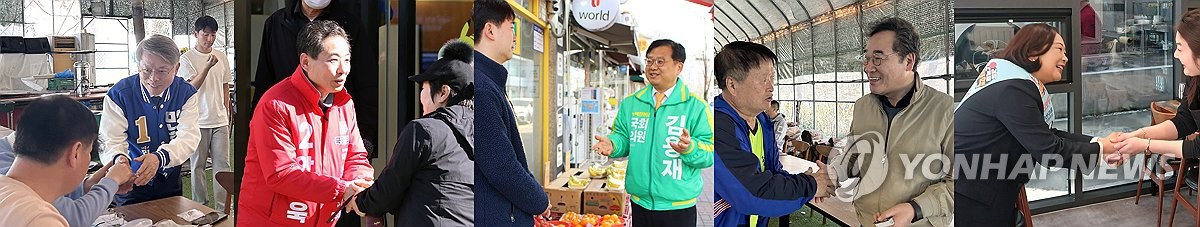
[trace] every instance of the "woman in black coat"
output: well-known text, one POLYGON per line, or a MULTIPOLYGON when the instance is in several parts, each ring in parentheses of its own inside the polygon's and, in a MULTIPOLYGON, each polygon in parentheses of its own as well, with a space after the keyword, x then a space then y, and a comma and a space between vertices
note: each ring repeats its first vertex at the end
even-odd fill
POLYGON ((1012 226, 1015 221, 1014 205, 1023 184, 1027 182, 1035 164, 1056 167, 1082 167, 1081 171, 1090 171, 1098 162, 1103 146, 1105 151, 1113 152, 1112 143, 1105 139, 1061 131, 1050 127, 1055 114, 1044 84, 1059 80, 1067 62, 1065 43, 1055 28, 1045 24, 1030 24, 1021 29, 997 57, 989 61, 955 111, 954 134, 956 159, 955 180, 955 223, 962 226, 1012 226))

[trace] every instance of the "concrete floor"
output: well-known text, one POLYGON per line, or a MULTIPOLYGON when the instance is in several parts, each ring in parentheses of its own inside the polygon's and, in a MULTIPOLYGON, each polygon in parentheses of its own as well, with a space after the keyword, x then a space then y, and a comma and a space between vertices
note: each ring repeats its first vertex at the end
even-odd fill
POLYGON ((704 182, 702 193, 697 200, 697 226, 713 226, 714 214, 713 215, 714 192, 714 172, 713 168, 706 168, 702 170, 702 174, 704 182))

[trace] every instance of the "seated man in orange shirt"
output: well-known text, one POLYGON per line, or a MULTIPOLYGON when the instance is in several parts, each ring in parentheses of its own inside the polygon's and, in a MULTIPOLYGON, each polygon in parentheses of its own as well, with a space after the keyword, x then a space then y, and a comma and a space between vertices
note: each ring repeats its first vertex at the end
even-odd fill
MULTIPOLYGON (((17 125, 17 136, 14 143, 15 160, 6 176, 0 175, 0 224, 0 226, 68 226, 68 221, 53 207, 52 202, 75 190, 86 175, 91 158, 91 153, 99 132, 99 127, 91 111, 78 102, 64 95, 43 96, 29 104, 17 125)), ((124 179, 130 175, 128 164, 119 162, 116 169, 126 170, 124 179)))

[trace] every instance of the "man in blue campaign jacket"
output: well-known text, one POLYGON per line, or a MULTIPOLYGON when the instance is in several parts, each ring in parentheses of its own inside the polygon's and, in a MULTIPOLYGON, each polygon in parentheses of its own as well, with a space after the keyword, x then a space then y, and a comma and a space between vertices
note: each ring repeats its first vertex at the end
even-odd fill
POLYGON ((514 11, 505 1, 495 0, 480 0, 474 2, 473 17, 475 43, 474 68, 476 89, 475 100, 475 128, 477 133, 474 138, 476 147, 481 148, 476 151, 474 186, 475 199, 474 220, 476 226, 533 226, 534 216, 545 213, 550 204, 548 196, 530 172, 513 112, 506 95, 506 84, 509 73, 501 64, 512 58, 512 50, 514 43, 514 11))
MULTIPOLYGON (((715 185, 714 226, 767 226, 767 217, 778 217, 794 212, 815 197, 827 197, 832 190, 828 175, 823 171, 806 174, 791 174, 784 171, 778 158, 779 154, 775 144, 773 124, 764 112, 769 108, 772 95, 776 56, 764 46, 747 42, 734 42, 725 46, 715 57, 715 73, 718 86, 722 91, 714 100, 715 156, 714 181, 715 185)), ((822 171, 826 167, 818 163, 822 171)))
POLYGON ((179 166, 186 162, 198 145, 200 137, 198 125, 198 105, 193 97, 197 90, 176 74, 180 52, 171 39, 156 34, 139 43, 137 54, 139 61, 140 73, 120 80, 109 90, 104 100, 104 109, 101 117, 100 137, 106 148, 100 154, 102 162, 111 162, 120 159, 128 159, 135 174, 131 181, 132 185, 126 184, 122 188, 133 186, 132 191, 127 194, 119 195, 115 201, 117 205, 131 204, 182 195, 182 186, 179 166))

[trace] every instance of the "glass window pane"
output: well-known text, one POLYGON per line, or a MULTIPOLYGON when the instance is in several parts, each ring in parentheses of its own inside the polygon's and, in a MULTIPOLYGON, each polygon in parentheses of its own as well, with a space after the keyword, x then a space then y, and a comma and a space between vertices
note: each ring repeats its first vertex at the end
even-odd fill
MULTIPOLYGON (((1029 201, 1033 201, 1070 194, 1069 188, 1073 173, 1073 170, 1061 168, 1048 168, 1042 165, 1037 165, 1034 169, 1029 182, 1025 185, 1029 201)), ((1069 110, 1068 94, 1064 93, 1051 94, 1052 102, 1056 110, 1069 110)), ((1067 119, 1060 117, 1053 122, 1052 127, 1060 129, 1065 131, 1069 131, 1068 123, 1067 119)))
MULTIPOLYGON (((1174 99, 1174 91, 1173 24, 1176 20, 1173 14, 1174 3, 1170 1, 1144 1, 1134 2, 1107 0, 1094 0, 1089 3, 1099 17, 1081 18, 1082 23, 1097 22, 1097 29, 1093 31, 1082 31, 1082 56, 1083 116, 1090 116, 1082 119, 1083 133, 1088 135, 1103 136, 1113 132, 1128 132, 1149 125, 1151 116, 1147 110, 1151 102, 1174 99), (1126 4, 1124 8, 1101 7, 1109 4, 1126 4)), ((1136 182, 1139 172, 1134 171, 1127 176, 1124 171, 1105 167, 1101 170, 1103 178, 1087 177, 1083 180, 1085 191, 1136 182)))
POLYGON ((127 69, 109 69, 98 68, 96 71, 96 85, 109 85, 114 84, 121 79, 132 75, 132 72, 127 69))
MULTIPOLYGON (((831 56, 834 54, 834 45, 836 44, 833 29, 833 24, 828 22, 824 23, 818 23, 813 26, 814 37, 815 41, 813 47, 814 56, 820 59, 824 57, 831 56)), ((832 59, 825 61, 817 60, 817 73, 832 72, 832 59)))
MULTIPOLYGON (((521 20, 519 27, 520 43, 520 53, 504 64, 509 72, 509 78, 507 84, 507 93, 512 106, 527 158, 530 162, 542 163, 541 137, 540 118, 545 114, 540 105, 542 98, 539 94, 539 82, 541 74, 542 54, 533 48, 533 39, 542 37, 533 37, 532 27, 538 26, 526 20, 521 20)), ((538 165, 530 165, 530 170, 536 178, 540 178, 542 170, 538 165)))
POLYGON ((83 18, 83 21, 87 21, 87 26, 83 28, 83 32, 88 32, 94 34, 96 51, 94 60, 96 85, 109 85, 114 83, 134 73, 129 69, 133 63, 131 52, 133 47, 127 44, 132 41, 132 32, 126 24, 127 20, 123 19, 97 18, 83 18), (120 31, 118 32, 100 32, 102 31, 120 31))
MULTIPOLYGON (((518 5, 518 7, 522 7, 530 11, 533 11, 533 5, 536 0, 515 0, 515 1, 518 5)), ((567 2, 567 4, 570 4, 570 2, 567 2)))
POLYGON ((122 51, 123 52, 97 52, 97 61, 95 65, 98 68, 129 68, 131 64, 129 54, 131 53, 122 51))
MULTIPOLYGON (((1027 22, 1019 22, 1011 24, 1003 22, 995 23, 956 23, 954 27, 956 36, 954 51, 954 78, 960 85, 965 84, 969 86, 955 88, 964 91, 970 88, 969 84, 975 80, 980 72, 980 68, 1005 48, 1019 27, 1031 23, 1027 22)), ((1055 22, 1049 22, 1051 26, 1062 29, 1061 23, 1055 22)), ((1071 75, 1063 75, 1063 80, 1068 80, 1071 75)), ((1068 61, 1069 69, 1076 61, 1068 61)))
POLYGON ((96 51, 126 51, 128 48, 128 46, 124 44, 96 44, 95 49, 96 47, 96 51))
MULTIPOLYGON (((951 92, 953 89, 952 85, 948 79, 923 79, 922 81, 924 84, 929 86, 940 92, 947 93, 951 92)), ((868 89, 865 87, 864 85, 864 89, 868 89)), ((924 76, 926 75, 921 75, 924 76)))
POLYGON ((95 34, 95 41, 99 47, 100 44, 109 43, 115 43, 124 44, 129 42, 129 27, 127 27, 124 20, 116 19, 105 19, 98 18, 94 19, 86 19, 91 21, 89 25, 85 27, 85 31, 95 34), (107 32, 109 31, 127 31, 125 32, 107 32))
POLYGON ((19 24, 5 23, 0 23, 0 35, 5 36, 24 36, 24 26, 19 24))

